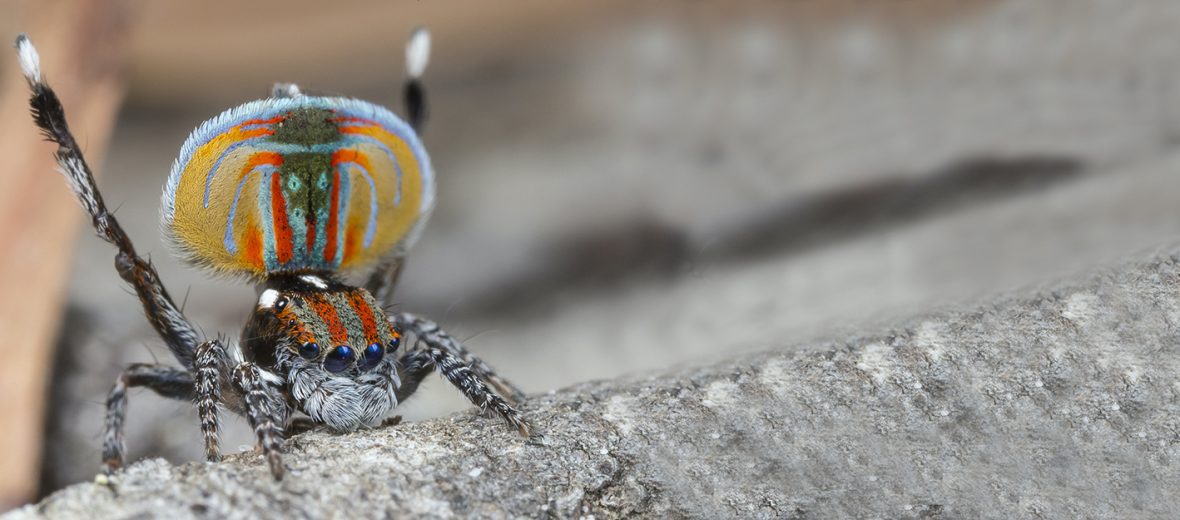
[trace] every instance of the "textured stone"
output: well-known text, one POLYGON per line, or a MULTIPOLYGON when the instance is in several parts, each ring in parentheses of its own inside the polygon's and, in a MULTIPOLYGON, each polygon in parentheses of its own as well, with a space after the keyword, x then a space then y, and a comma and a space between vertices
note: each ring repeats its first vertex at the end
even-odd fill
POLYGON ((1175 381, 1180 355, 1180 249, 1173 249, 1028 295, 1003 298, 985 306, 924 316, 889 330, 650 377, 588 383, 532 399, 525 408, 544 435, 527 442, 496 421, 470 413, 346 435, 310 432, 289 440, 286 481, 273 482, 258 454, 236 454, 219 464, 190 463, 175 467, 157 459, 141 461, 115 477, 111 485, 75 484, 8 517, 294 517, 611 517, 631 515, 709 518, 1166 517, 1180 507, 1180 468, 1175 461, 1180 433, 1180 388, 1175 381))

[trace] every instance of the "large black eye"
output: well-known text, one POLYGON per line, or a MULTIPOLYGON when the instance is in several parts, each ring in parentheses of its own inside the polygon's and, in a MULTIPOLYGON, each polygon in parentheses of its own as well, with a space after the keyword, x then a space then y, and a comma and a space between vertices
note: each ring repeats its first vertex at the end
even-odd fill
POLYGON ((324 368, 330 372, 337 373, 344 371, 352 364, 353 358, 353 352, 352 348, 346 345, 342 345, 335 348, 328 353, 323 363, 324 368))
POLYGON ((275 311, 279 312, 283 311, 288 304, 289 300, 286 296, 281 296, 275 301, 274 305, 275 311))
POLYGON ((302 358, 309 359, 313 359, 318 356, 319 352, 319 348, 317 344, 313 342, 308 342, 301 345, 299 351, 302 358))
POLYGON ((388 350, 392 352, 397 350, 400 345, 400 332, 395 330, 395 335, 388 343, 388 350))
POLYGON ((363 359, 359 366, 360 370, 365 371, 370 370, 376 366, 382 359, 384 354, 384 349, 380 343, 375 343, 368 346, 363 353, 363 359))

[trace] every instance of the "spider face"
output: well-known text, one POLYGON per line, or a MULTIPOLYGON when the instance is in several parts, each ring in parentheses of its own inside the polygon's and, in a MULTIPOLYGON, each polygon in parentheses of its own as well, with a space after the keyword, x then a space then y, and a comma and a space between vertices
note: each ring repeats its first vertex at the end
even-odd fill
POLYGON ((292 404, 315 420, 339 431, 351 431, 363 425, 377 424, 397 403, 395 393, 400 384, 396 368, 395 356, 400 346, 402 333, 391 325, 384 311, 368 291, 314 275, 302 275, 275 279, 263 290, 253 315, 243 333, 243 352, 249 359, 281 377, 292 404))

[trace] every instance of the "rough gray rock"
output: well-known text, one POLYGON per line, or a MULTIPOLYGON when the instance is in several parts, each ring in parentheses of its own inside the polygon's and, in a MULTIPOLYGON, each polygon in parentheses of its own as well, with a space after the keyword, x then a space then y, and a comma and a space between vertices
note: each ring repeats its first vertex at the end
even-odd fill
POLYGON ((196 462, 174 467, 158 459, 136 463, 115 478, 112 485, 75 484, 6 518, 251 517, 589 517, 925 518, 930 517, 1165 517, 1180 509, 1180 465, 1176 464, 1180 424, 1180 388, 1175 379, 1180 359, 1180 249, 1176 249, 1027 296, 1010 297, 979 308, 927 316, 882 333, 854 337, 794 352, 772 352, 649 378, 588 383, 532 400, 525 408, 545 437, 527 442, 493 419, 468 414, 345 435, 313 432, 293 437, 288 445, 286 481, 274 482, 259 455, 244 452, 217 464, 196 462))

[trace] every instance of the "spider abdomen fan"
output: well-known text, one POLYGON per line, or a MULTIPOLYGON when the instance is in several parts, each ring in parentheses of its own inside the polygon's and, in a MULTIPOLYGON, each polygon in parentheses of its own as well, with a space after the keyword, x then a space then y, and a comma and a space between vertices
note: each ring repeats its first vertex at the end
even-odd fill
POLYGON ((434 180, 428 156, 412 128, 384 107, 351 98, 299 96, 264 99, 241 105, 201 124, 186 140, 165 187, 162 212, 163 228, 171 241, 187 261, 220 273, 261 278, 280 273, 363 270, 409 248, 434 204, 434 180))

